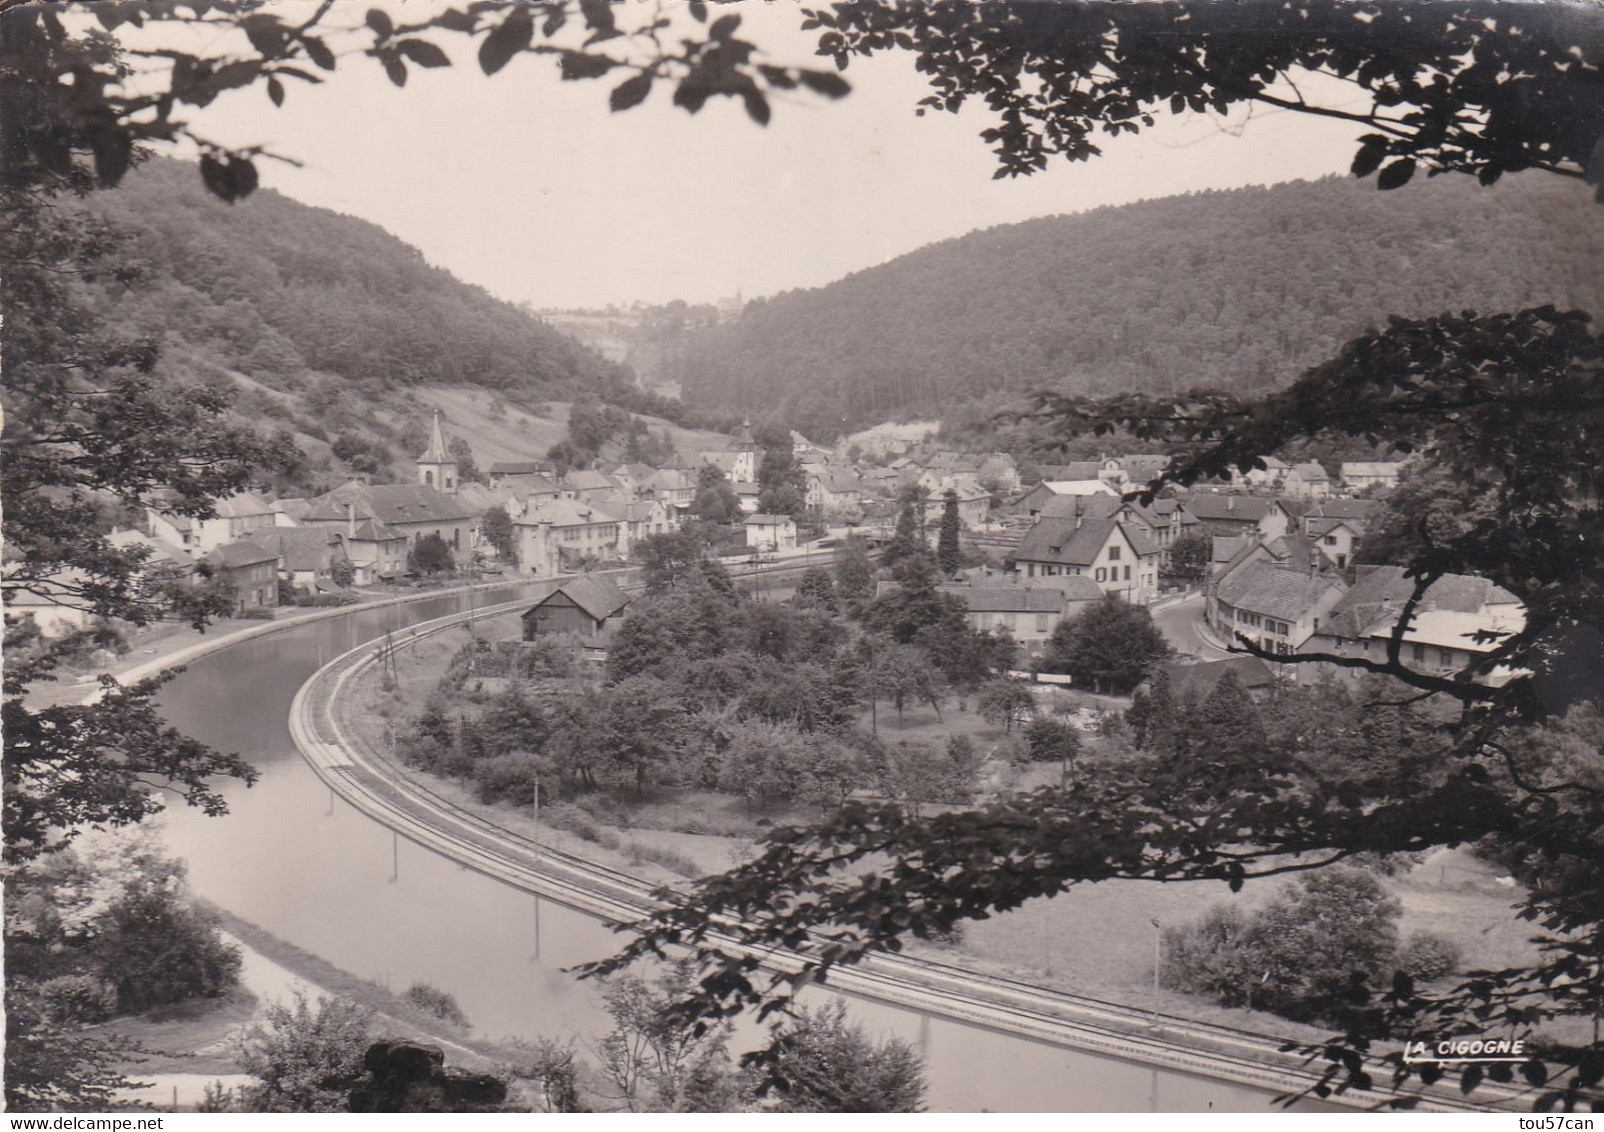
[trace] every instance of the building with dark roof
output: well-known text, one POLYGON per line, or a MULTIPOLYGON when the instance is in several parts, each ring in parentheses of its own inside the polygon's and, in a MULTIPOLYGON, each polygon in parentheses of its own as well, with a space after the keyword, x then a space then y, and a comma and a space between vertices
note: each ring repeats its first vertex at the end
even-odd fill
POLYGON ((1197 663, 1166 663, 1159 666, 1168 679, 1172 699, 1179 704, 1189 699, 1198 704, 1210 696, 1218 684, 1228 673, 1232 674, 1253 699, 1262 700, 1275 685, 1277 674, 1270 663, 1252 655, 1197 663))
POLYGON ((1147 604, 1158 594, 1159 547, 1138 525, 1103 518, 1039 519, 1025 535, 1013 556, 1015 573, 1026 579, 1074 576, 1089 578, 1103 590, 1134 604, 1147 604))
POLYGON ((214 500, 212 517, 200 519, 165 511, 159 506, 147 507, 146 513, 150 536, 182 549, 193 558, 201 558, 224 544, 248 538, 259 532, 272 528, 278 520, 272 505, 260 495, 247 491, 214 500))
POLYGON ((1298 651, 1316 631, 1348 588, 1336 574, 1308 569, 1308 565, 1276 561, 1255 561, 1222 577, 1210 590, 1205 610, 1209 623, 1228 640, 1243 635, 1269 651, 1287 655, 1298 651))
MULTIPOLYGON (((1447 575, 1433 582, 1421 596, 1403 633, 1399 661, 1414 670, 1433 675, 1450 675, 1464 670, 1488 656, 1497 646, 1497 639, 1479 638, 1482 633, 1509 634, 1525 627, 1525 607, 1514 594, 1489 579, 1466 575, 1447 575)), ((1383 662, 1403 609, 1414 593, 1416 582, 1399 566, 1358 567, 1355 581, 1302 651, 1309 653, 1364 657, 1383 662)), ((1299 678, 1314 679, 1326 669, 1351 676, 1363 670, 1310 663, 1299 678)), ((1507 679, 1506 673, 1482 673, 1477 680, 1507 679)))
POLYGON ((440 537, 451 549, 459 563, 467 562, 476 541, 480 515, 455 497, 446 495, 424 484, 369 485, 353 481, 311 501, 311 507, 301 519, 302 526, 348 526, 351 520, 369 519, 406 538, 409 550, 418 539, 431 534, 440 537))
POLYGON ((1280 500, 1270 497, 1231 493, 1193 492, 1181 497, 1181 503, 1210 535, 1231 536, 1256 532, 1266 538, 1274 538, 1286 533, 1293 523, 1287 509, 1280 500))
POLYGON ((200 560, 211 569, 213 579, 235 593, 235 614, 254 608, 275 608, 278 604, 277 576, 278 556, 276 552, 249 540, 242 540, 221 545, 200 560))
POLYGON ((629 596, 607 578, 591 575, 583 575, 565 582, 521 614, 523 640, 536 640, 539 636, 557 633, 573 633, 594 643, 608 631, 630 602, 629 596))

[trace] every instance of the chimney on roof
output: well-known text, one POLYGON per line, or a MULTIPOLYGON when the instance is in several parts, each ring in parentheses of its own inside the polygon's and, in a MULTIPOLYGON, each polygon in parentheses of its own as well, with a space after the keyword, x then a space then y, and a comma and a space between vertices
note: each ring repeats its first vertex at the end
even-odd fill
POLYGON ((356 531, 356 521, 354 513, 354 505, 352 501, 346 500, 344 506, 347 518, 347 538, 354 538, 356 531))
POLYGON ((1235 500, 1234 496, 1228 496, 1227 503, 1227 508, 1228 512, 1234 512, 1234 506, 1235 500))

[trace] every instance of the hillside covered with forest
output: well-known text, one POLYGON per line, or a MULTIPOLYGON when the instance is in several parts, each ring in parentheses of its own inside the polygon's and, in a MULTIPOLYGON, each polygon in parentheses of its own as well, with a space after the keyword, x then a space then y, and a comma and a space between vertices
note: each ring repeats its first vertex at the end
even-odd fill
POLYGON ((912 414, 950 414, 961 405, 1040 387, 1092 394, 1210 387, 1252 394, 1281 386, 1387 316, 1423 317, 1453 309, 1506 310, 1547 303, 1604 313, 1604 211, 1580 182, 1536 175, 1510 177, 1489 189, 1461 176, 1425 180, 1388 193, 1346 178, 1193 194, 992 228, 931 246, 820 288, 750 302, 737 320, 694 335, 677 374, 688 402, 779 413, 807 434, 828 438, 862 424, 912 414))
POLYGON ((403 475, 422 444, 428 411, 443 405, 440 389, 472 391, 491 420, 530 425, 529 446, 537 453, 562 435, 567 400, 590 398, 648 410, 630 372, 519 309, 427 263, 417 250, 375 225, 263 190, 231 206, 207 194, 191 166, 161 159, 148 161, 115 190, 92 194, 77 206, 104 220, 120 242, 116 257, 138 272, 132 282, 101 281, 98 300, 106 326, 125 342, 147 337, 161 343, 161 373, 233 383, 240 415, 291 434, 306 457, 297 479, 305 486, 338 480, 348 471, 403 475))

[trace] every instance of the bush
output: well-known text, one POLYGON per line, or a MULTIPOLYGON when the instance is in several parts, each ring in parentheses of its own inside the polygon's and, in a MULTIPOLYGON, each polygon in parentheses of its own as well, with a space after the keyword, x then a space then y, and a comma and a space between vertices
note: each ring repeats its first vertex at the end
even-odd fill
POLYGON ((244 1108, 257 1112, 344 1112, 349 1089, 362 1075, 372 1012, 354 1003, 340 998, 322 998, 314 1008, 299 990, 292 995, 292 1004, 273 1003, 265 1009, 264 1022, 253 1027, 241 1041, 240 1066, 261 1083, 245 1091, 244 1108))
POLYGON ((631 840, 627 845, 633 863, 638 864, 644 861, 658 864, 682 876, 689 878, 698 878, 704 876, 707 871, 693 859, 674 850, 655 847, 631 840))
POLYGON ((465 1028, 469 1026, 469 1020, 452 994, 428 984, 419 982, 409 986, 402 996, 408 1003, 437 1018, 465 1028))
POLYGON ((1253 959, 1244 945, 1249 925, 1243 913, 1237 906, 1221 903, 1213 906, 1196 923, 1163 929, 1160 981, 1163 985, 1189 993, 1207 995, 1231 1007, 1247 1004, 1253 959))
POLYGON ((117 1005, 117 991, 110 983, 90 975, 68 975, 44 981, 39 987, 45 1010, 51 1020, 58 1023, 92 1023, 104 1021, 115 1013, 117 1005))
POLYGON ((182 901, 177 890, 151 882, 133 885, 103 916, 90 950, 94 965, 106 982, 115 987, 119 1011, 139 1012, 197 997, 218 997, 236 987, 243 962, 240 949, 221 938, 214 917, 182 901))
POLYGON ((1448 974, 1458 968, 1461 958, 1458 947, 1448 939, 1431 932, 1417 932, 1408 937, 1399 954, 1398 967, 1417 981, 1430 981, 1448 974))
POLYGON ((1341 1026, 1354 1006, 1363 1001, 1362 989, 1374 990, 1394 966, 1398 952, 1396 921, 1402 909, 1372 874, 1355 868, 1331 867, 1303 875, 1298 884, 1249 918, 1229 906, 1217 905, 1198 924, 1166 932, 1163 979, 1179 989, 1212 995, 1226 1005, 1262 1008, 1298 1021, 1341 1026))

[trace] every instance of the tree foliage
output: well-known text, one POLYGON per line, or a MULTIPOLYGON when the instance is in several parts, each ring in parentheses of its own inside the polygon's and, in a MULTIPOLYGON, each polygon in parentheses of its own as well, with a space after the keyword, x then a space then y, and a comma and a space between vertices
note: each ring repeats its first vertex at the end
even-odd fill
POLYGON ((1061 621, 1054 629, 1043 658, 1044 669, 1065 673, 1096 690, 1127 693, 1148 676, 1154 664, 1168 655, 1170 648, 1145 607, 1128 604, 1114 595, 1108 595, 1071 618, 1061 621))
POLYGON ((339 997, 320 997, 314 1005, 300 990, 294 990, 288 1003, 275 1001, 266 1007, 262 1019, 241 1038, 240 1066, 260 1083, 245 1090, 245 1109, 257 1112, 344 1112, 350 1089, 363 1077, 363 1058, 368 1046, 372 1015, 368 1008, 339 997))
POLYGON ((828 1006, 800 1010, 792 1021, 774 1028, 771 1045, 759 1060, 774 1091, 777 1112, 844 1112, 877 1113, 922 1111, 926 1085, 922 1058, 913 1046, 892 1037, 875 1043, 860 1026, 848 1021, 845 1003, 839 1000, 828 1006))

